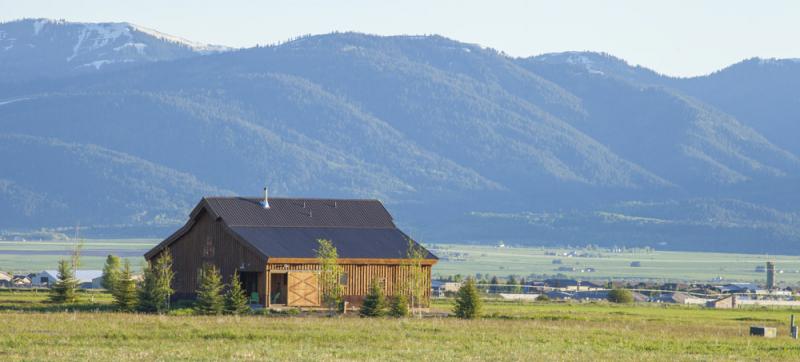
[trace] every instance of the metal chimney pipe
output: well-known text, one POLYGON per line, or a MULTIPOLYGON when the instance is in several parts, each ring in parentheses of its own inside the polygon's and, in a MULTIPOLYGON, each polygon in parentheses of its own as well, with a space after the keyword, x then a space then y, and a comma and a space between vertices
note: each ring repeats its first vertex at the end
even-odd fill
POLYGON ((265 209, 269 209, 270 208, 268 200, 268 189, 265 185, 264 190, 264 197, 263 206, 265 209))

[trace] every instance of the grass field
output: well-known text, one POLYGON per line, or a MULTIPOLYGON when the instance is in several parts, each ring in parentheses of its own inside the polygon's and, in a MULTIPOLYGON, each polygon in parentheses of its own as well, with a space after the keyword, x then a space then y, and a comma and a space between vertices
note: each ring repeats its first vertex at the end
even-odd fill
MULTIPOLYGON (((498 248, 491 246, 483 246, 452 244, 436 244, 434 251, 442 260, 434 267, 433 275, 473 275, 477 273, 504 276, 511 274, 526 276, 532 274, 544 274, 553 275, 559 273, 586 280, 607 280, 611 278, 638 278, 662 281, 696 281, 705 282, 721 276, 722 280, 764 282, 766 274, 753 272, 756 266, 763 265, 768 260, 776 261, 777 269, 785 272, 777 276, 779 282, 800 285, 800 256, 774 256, 743 254, 657 251, 648 253, 640 252, 613 253, 605 251, 592 251, 580 250, 600 257, 570 257, 546 255, 546 252, 566 252, 566 249, 531 247, 498 248), (556 271, 558 266, 569 266, 581 269, 589 267, 595 268, 596 272, 589 273, 556 271), (630 267, 631 261, 641 261, 641 267, 630 267), (561 259, 562 265, 552 265, 553 259, 561 259)), ((0 241, 0 271, 34 272, 49 269, 55 269, 58 259, 68 255, 73 243, 69 241, 32 241, 24 242, 0 241)), ((138 269, 143 261, 142 254, 156 244, 159 240, 141 239, 90 240, 83 243, 82 269, 101 269, 106 255, 110 253, 129 258, 134 268, 138 269)))
MULTIPOLYGON (((330 318, 317 316, 251 316, 237 317, 163 316, 106 312, 109 298, 102 294, 83 295, 77 312, 54 311, 56 307, 43 303, 43 294, 0 292, 0 317, 4 321, 0 333, 0 361, 47 360, 295 360, 313 361, 344 360, 396 360, 449 361, 482 360, 512 361, 525 360, 614 360, 618 361, 743 360, 783 361, 800 360, 800 342, 789 339, 787 335, 789 310, 715 310, 681 307, 619 306, 604 304, 536 304, 488 302, 484 309, 488 317, 470 321, 438 317, 418 319, 363 319, 352 316, 330 318), (773 340, 747 336, 750 324, 779 327, 779 337, 773 340)), ((450 307, 449 301, 436 301, 433 310, 447 311, 450 307)))
POLYGON ((570 257, 546 255, 546 252, 567 253, 567 249, 541 248, 518 248, 449 244, 436 244, 435 253, 442 259, 434 268, 434 274, 445 275, 473 275, 478 273, 502 276, 511 275, 548 274, 552 275, 559 273, 586 280, 596 279, 605 280, 612 278, 639 278, 663 281, 695 281, 706 282, 718 277, 724 280, 765 282, 766 274, 754 272, 756 266, 763 266, 767 260, 776 261, 776 269, 785 271, 777 276, 777 281, 796 285, 800 283, 800 256, 787 256, 717 253, 656 251, 647 253, 639 252, 612 253, 605 251, 578 251, 599 255, 599 257, 570 257), (596 272, 587 273, 556 271, 558 266, 569 266, 578 269, 595 268, 596 272), (641 261, 641 267, 630 267, 632 261, 641 261), (551 262, 555 259, 561 259, 562 265, 556 265, 551 262))

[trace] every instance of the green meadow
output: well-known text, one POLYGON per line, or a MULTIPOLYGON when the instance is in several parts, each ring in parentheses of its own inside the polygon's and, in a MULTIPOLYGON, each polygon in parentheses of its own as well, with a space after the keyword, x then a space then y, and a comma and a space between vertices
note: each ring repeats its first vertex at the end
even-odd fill
MULTIPOLYGON (((788 337, 788 319, 792 311, 775 309, 741 310, 719 310, 671 306, 615 305, 604 303, 510 303, 487 301, 483 318, 468 321, 444 316, 398 319, 364 319, 353 315, 326 317, 322 314, 268 314, 244 316, 184 316, 119 313, 109 311, 107 294, 82 293, 80 303, 66 308, 45 303, 45 294, 26 292, 0 292, 0 317, 4 322, 0 332, 0 361, 54 360, 173 360, 196 361, 228 360, 327 361, 365 360, 384 361, 554 360, 677 361, 740 360, 783 361, 800 360, 800 342, 788 337), (770 339, 748 336, 751 324, 778 327, 778 338, 770 339)), ((449 311, 452 301, 438 300, 431 311, 445 313, 449 311)))

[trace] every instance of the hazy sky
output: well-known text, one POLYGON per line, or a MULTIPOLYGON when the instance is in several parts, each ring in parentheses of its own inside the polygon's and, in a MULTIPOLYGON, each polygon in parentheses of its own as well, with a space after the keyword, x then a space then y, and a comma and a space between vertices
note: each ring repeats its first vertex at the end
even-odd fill
POLYGON ((404 0, 391 2, 378 0, 277 1, 255 0, 157 0, 116 1, 110 0, 20 0, 16 1, 0 0, 0 21, 37 17, 96 22, 107 21, 126 21, 196 41, 240 47, 275 43, 298 35, 327 33, 333 31, 354 31, 384 35, 405 34, 440 34, 457 40, 491 47, 515 56, 526 56, 570 50, 604 51, 667 74, 682 76, 704 74, 750 57, 800 58, 800 1, 677 0, 663 1, 532 1, 467 1, 404 0))

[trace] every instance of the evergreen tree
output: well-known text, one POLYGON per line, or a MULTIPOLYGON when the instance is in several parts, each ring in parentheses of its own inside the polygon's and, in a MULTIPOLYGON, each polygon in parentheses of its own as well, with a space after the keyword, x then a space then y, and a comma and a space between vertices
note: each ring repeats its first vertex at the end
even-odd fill
POLYGON ((455 302, 454 311, 457 317, 465 319, 471 319, 479 317, 481 312, 482 303, 473 279, 469 278, 461 287, 458 292, 455 302))
POLYGON ((103 276, 102 285, 105 289, 113 294, 115 289, 116 283, 120 278, 120 274, 121 262, 119 257, 112 255, 108 255, 105 264, 103 268, 103 276))
POLYGON ((377 279, 373 279, 370 285, 368 293, 360 309, 359 314, 363 317, 378 317, 384 315, 386 306, 383 292, 380 283, 377 279))
POLYGON ((138 293, 139 297, 138 306, 138 310, 145 312, 154 312, 158 311, 157 306, 158 303, 156 297, 156 276, 150 263, 147 263, 143 269, 143 279, 139 286, 138 293))
POLYGON ((60 259, 58 267, 58 279, 51 289, 50 294, 50 301, 57 303, 71 303, 76 301, 76 292, 79 282, 74 276, 74 272, 69 262, 63 259, 60 259))
POLYGON ((137 302, 137 294, 136 285, 130 268, 130 264, 128 260, 125 260, 124 265, 113 288, 113 292, 112 295, 114 300, 114 304, 122 311, 132 311, 136 308, 137 302))
POLYGON ((198 288, 196 291, 197 295, 197 300, 194 308, 199 314, 214 315, 218 315, 222 313, 224 305, 223 297, 221 293, 223 287, 220 274, 216 267, 208 263, 203 266, 198 288))
POLYGON ((500 287, 497 285, 501 283, 497 277, 498 276, 493 276, 490 281, 491 286, 490 287, 490 291, 493 293, 498 293, 498 288, 500 287))
POLYGON ((242 314, 247 313, 250 309, 249 304, 249 300, 244 289, 242 289, 238 271, 234 271, 227 293, 225 295, 225 312, 229 314, 242 314))
POLYGON ((399 294, 391 298, 389 314, 390 316, 399 318, 402 317, 407 317, 409 314, 408 301, 406 296, 402 294, 399 294))

